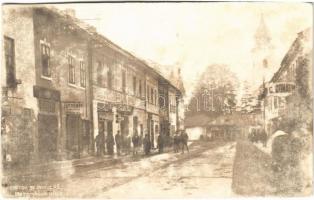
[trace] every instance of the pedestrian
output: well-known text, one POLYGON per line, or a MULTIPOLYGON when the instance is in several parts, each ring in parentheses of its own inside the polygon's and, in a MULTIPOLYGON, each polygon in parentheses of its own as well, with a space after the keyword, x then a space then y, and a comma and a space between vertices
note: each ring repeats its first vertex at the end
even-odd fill
POLYGON ((260 137, 263 144, 263 147, 266 147, 267 145, 267 135, 265 130, 263 128, 261 131, 261 136, 260 137))
POLYGON ((179 149, 180 139, 178 133, 175 133, 173 141, 175 142, 173 142, 174 144, 174 152, 177 153, 178 153, 179 149))
POLYGON ((144 149, 145 155, 148 155, 150 152, 151 144, 150 140, 147 133, 146 135, 145 133, 144 141, 143 139, 144 149))
POLYGON ((121 151, 122 139, 119 129, 116 135, 115 134, 115 139, 116 147, 117 155, 120 155, 121 151))
POLYGON ((133 155, 137 155, 138 153, 138 148, 140 144, 140 139, 137 132, 136 131, 132 138, 133 148, 133 155))
POLYGON ((131 135, 127 135, 125 138, 125 144, 126 150, 126 154, 129 154, 131 150, 131 139, 132 141, 131 135))
POLYGON ((109 134, 108 135, 106 140, 107 150, 107 151, 109 155, 113 155, 114 151, 113 153, 114 144, 115 146, 114 139, 112 133, 111 133, 109 134))
POLYGON ((181 133, 181 137, 182 149, 182 153, 184 153, 184 149, 186 146, 187 152, 189 152, 188 143, 187 145, 188 141, 188 135, 184 129, 181 133))
POLYGON ((163 135, 161 134, 160 133, 157 139, 157 149, 158 147, 159 154, 162 153, 163 153, 164 141, 163 135))
POLYGON ((95 140, 97 153, 95 154, 98 156, 102 156, 103 154, 103 138, 102 134, 99 133, 96 137, 95 140))

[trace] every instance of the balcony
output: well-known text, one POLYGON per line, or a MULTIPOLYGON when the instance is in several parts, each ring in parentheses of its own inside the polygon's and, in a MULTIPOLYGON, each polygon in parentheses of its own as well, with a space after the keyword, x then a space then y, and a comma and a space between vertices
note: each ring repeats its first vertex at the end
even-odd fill
POLYGON ((270 83, 270 84, 266 89, 267 95, 270 96, 280 96, 285 97, 291 95, 292 93, 295 89, 295 83, 291 82, 276 82, 274 83, 270 83))

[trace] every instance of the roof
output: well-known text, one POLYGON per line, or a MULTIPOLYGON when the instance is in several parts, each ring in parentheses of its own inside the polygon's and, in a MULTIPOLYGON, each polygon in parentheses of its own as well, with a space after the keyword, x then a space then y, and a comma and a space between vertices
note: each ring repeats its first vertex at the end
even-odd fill
POLYGON ((274 74, 270 81, 271 82, 276 82, 283 70, 290 65, 290 64, 301 50, 303 45, 301 41, 302 40, 308 40, 310 36, 310 28, 308 28, 298 33, 298 36, 294 41, 286 54, 283 59, 281 63, 281 65, 277 72, 274 74))
POLYGON ((181 90, 162 75, 162 74, 152 67, 145 61, 144 60, 137 57, 131 53, 125 50, 121 47, 111 41, 107 38, 101 34, 97 32, 95 27, 88 24, 79 19, 64 12, 58 9, 53 6, 48 6, 44 7, 40 6, 34 8, 38 8, 43 9, 46 11, 51 12, 57 15, 67 21, 75 25, 80 29, 84 31, 92 37, 100 42, 101 42, 107 45, 120 53, 121 53, 133 59, 142 63, 145 67, 147 69, 152 73, 156 75, 157 77, 162 79, 175 88, 179 91, 181 90))

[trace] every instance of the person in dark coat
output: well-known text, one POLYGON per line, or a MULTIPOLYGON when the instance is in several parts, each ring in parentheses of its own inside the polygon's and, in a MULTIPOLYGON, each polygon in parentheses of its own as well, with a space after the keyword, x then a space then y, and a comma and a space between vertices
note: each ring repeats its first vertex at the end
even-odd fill
POLYGON ((137 133, 136 131, 132 138, 133 148, 133 155, 139 154, 138 153, 138 148, 140 144, 140 138, 137 133))
POLYGON ((260 134, 260 139, 263 144, 263 147, 266 147, 267 145, 267 135, 265 130, 263 128, 260 133, 261 135, 260 134))
POLYGON ((121 151, 122 139, 122 137, 119 130, 118 130, 117 134, 115 136, 115 141, 116 145, 117 155, 120 155, 121 151))
POLYGON ((178 153, 179 149, 180 141, 180 135, 179 137, 178 133, 175 133, 173 141, 174 143, 174 152, 177 153, 178 153))
POLYGON ((184 153, 184 148, 186 148, 189 153, 188 143, 187 145, 188 141, 188 135, 185 130, 181 132, 181 137, 182 149, 182 153, 184 153))
POLYGON ((159 152, 159 153, 163 153, 164 141, 163 135, 161 134, 160 133, 157 139, 157 145, 159 152))
POLYGON ((114 144, 115 146, 114 138, 112 134, 108 134, 106 141, 107 147, 107 151, 109 155, 113 155, 114 151, 113 153, 114 144))
POLYGON ((151 144, 150 140, 148 136, 148 134, 146 134, 143 141, 144 147, 145 156, 146 154, 147 156, 150 152, 151 144))
POLYGON ((98 134, 95 139, 97 154, 96 152, 97 156, 102 156, 103 154, 103 138, 102 134, 98 134))

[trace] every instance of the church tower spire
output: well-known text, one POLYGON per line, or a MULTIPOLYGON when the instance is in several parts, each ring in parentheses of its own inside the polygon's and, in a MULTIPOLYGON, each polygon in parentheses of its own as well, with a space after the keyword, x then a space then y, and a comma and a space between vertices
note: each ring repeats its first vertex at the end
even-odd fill
POLYGON ((255 47, 258 48, 268 47, 270 45, 271 39, 270 34, 265 22, 263 12, 261 15, 260 22, 255 34, 255 47))

